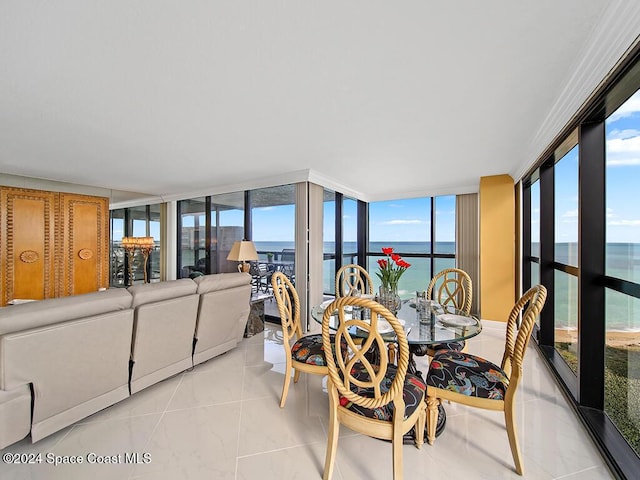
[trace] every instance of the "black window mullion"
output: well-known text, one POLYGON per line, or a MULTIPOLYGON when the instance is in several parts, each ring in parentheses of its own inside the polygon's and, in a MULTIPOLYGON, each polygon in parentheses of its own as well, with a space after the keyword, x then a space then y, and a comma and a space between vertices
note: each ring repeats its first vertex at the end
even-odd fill
MULTIPOLYGON (((128 237, 132 236, 133 232, 133 221, 131 217, 129 208, 124 208, 124 236, 128 237)), ((130 268, 129 264, 132 259, 125 251, 124 258, 124 285, 128 285, 132 284, 132 280, 129 273, 132 269, 130 268)))
POLYGON ((364 268, 367 269, 366 260, 366 252, 368 248, 368 204, 358 199, 357 204, 357 263, 364 268))
POLYGON ((539 344, 543 346, 554 346, 554 283, 555 278, 553 265, 554 261, 555 230, 554 219, 554 169, 552 164, 547 163, 540 168, 540 281, 547 289, 547 297, 545 305, 540 315, 540 329, 539 344))
POLYGON ((434 270, 435 266, 435 238, 436 232, 435 223, 435 197, 431 197, 430 228, 430 233, 431 237, 430 242, 431 249, 430 254, 430 263, 431 279, 435 274, 434 270))
POLYGON ((605 273, 605 223, 606 219, 605 204, 605 128, 604 121, 581 124, 579 131, 580 157, 579 162, 579 231, 578 320, 578 351, 579 361, 578 365, 579 405, 604 410, 605 320, 605 294, 601 279, 605 273))
POLYGON ((218 247, 219 243, 218 241, 221 237, 220 214, 220 209, 219 205, 215 205, 215 210, 212 202, 211 209, 208 211, 211 212, 214 208, 216 217, 215 224, 215 243, 213 236, 210 241, 208 251, 212 252, 211 251, 213 245, 217 246, 215 247, 215 253, 210 261, 211 267, 209 271, 211 273, 220 273, 220 263, 218 247))
POLYGON ((211 197, 206 195, 205 200, 205 204, 204 208, 205 212, 205 242, 204 246, 205 254, 205 272, 203 272, 208 274, 212 272, 211 267, 211 260, 210 247, 212 243, 211 232, 211 228, 212 224, 211 219, 211 197))
POLYGON ((253 240, 252 235, 252 217, 251 210, 250 197, 251 191, 248 190, 244 192, 244 239, 249 240, 253 240))
POLYGON ((626 280, 614 277, 604 276, 603 283, 604 287, 608 288, 617 292, 636 298, 640 298, 640 284, 626 280))
POLYGON ((343 194, 336 192, 335 197, 335 268, 336 273, 342 266, 343 248, 343 217, 343 194))
POLYGON ((531 185, 529 184, 523 188, 522 206, 523 212, 522 234, 523 256, 524 261, 522 267, 522 271, 523 291, 527 291, 531 286, 531 203, 531 185))

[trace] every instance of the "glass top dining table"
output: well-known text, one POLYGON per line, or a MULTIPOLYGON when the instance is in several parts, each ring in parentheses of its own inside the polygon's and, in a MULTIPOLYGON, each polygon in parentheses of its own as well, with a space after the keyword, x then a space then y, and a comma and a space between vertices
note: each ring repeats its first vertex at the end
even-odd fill
MULTIPOLYGON (((395 316, 403 323, 409 346, 420 345, 428 346, 436 344, 462 341, 478 335, 482 329, 481 323, 475 316, 467 315, 461 311, 449 306, 444 307, 434 303, 428 310, 426 315, 420 315, 416 309, 415 300, 402 300, 401 308, 395 316)), ((312 319, 321 324, 325 310, 333 300, 328 300, 313 307, 311 311, 312 319)), ((381 333, 383 338, 390 342, 395 340, 394 332, 386 333, 381 333)), ((350 333, 354 336, 366 336, 366 332, 356 329, 350 333)), ((336 319, 334 315, 330 320, 330 329, 334 330, 336 319)), ((347 313, 352 309, 348 306, 344 308, 347 313)), ((356 311, 358 315, 362 313, 356 311)))
MULTIPOLYGON (((449 306, 444 307, 434 302, 427 309, 425 314, 419 314, 414 299, 401 301, 401 307, 396 316, 403 324, 409 346, 410 355, 408 371, 422 377, 422 372, 418 371, 414 356, 422 356, 426 354, 428 348, 433 345, 466 340, 479 334, 482 330, 482 325, 479 319, 472 315, 468 315, 461 311, 449 306)), ((322 323, 326 308, 331 304, 333 300, 327 300, 313 307, 311 311, 312 318, 318 323, 322 323)), ((436 436, 440 435, 445 428, 446 420, 446 413, 443 406, 439 404, 436 431, 436 436)), ((367 332, 352 326, 350 334, 355 337, 367 337, 367 332)), ((380 332, 383 339, 393 345, 395 341, 395 335, 392 331, 388 333, 380 332)), ((409 444, 413 443, 413 433, 409 432, 404 439, 404 443, 409 444)), ((332 315, 329 326, 334 331, 337 323, 336 315, 332 315)), ((352 306, 345 306, 345 312, 348 316, 350 310, 354 315, 352 306)), ((363 312, 356 310, 355 315, 359 318, 363 318, 363 312)))

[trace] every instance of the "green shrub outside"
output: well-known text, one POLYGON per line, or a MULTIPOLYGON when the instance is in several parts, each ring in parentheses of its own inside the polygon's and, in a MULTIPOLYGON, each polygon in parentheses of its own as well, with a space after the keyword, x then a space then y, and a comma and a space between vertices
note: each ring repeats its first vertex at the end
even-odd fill
MULTIPOLYGON (((638 425, 640 421, 640 347, 636 346, 615 347, 606 345, 605 352, 605 412, 637 454, 640 453, 640 429, 638 425)), ((556 349, 574 372, 577 372, 578 363, 576 354, 569 349, 569 343, 555 343, 556 349)))

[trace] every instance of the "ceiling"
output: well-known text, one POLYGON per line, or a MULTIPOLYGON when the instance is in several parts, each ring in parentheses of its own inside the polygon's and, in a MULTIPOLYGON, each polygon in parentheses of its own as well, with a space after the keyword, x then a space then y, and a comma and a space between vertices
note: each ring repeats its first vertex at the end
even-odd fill
POLYGON ((368 201, 424 195, 477 191, 479 177, 507 173, 517 178, 541 153, 638 36, 640 25, 640 2, 599 0, 541 0, 533 2, 458 0, 454 2, 326 0, 322 1, 114 0, 6 1, 0 1, 0 173, 52 180, 173 199, 307 179, 368 201))

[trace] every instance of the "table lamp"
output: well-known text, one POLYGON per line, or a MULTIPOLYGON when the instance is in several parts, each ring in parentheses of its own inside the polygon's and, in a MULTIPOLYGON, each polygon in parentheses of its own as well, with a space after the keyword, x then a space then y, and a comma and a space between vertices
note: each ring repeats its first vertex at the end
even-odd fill
POLYGON ((234 242, 234 243, 227 257, 227 260, 236 261, 240 262, 238 266, 238 271, 248 273, 250 269, 250 265, 247 261, 258 260, 258 255, 253 242, 251 241, 243 240, 234 242))

